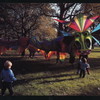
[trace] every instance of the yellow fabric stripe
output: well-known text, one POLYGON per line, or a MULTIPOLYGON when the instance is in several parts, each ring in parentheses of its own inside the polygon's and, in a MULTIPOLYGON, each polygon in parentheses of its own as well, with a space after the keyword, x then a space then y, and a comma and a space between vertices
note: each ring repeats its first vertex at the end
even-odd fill
POLYGON ((82 29, 81 28, 78 20, 76 16, 74 19, 76 23, 80 30, 81 33, 82 29))
POLYGON ((82 27, 82 31, 84 31, 85 24, 87 17, 88 16, 83 16, 83 20, 82 27))

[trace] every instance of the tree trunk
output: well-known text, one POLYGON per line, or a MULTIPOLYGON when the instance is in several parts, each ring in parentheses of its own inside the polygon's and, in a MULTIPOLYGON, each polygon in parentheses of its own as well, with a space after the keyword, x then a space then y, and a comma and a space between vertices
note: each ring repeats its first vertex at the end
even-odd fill
MULTIPOLYGON (((59 19, 62 20, 63 20, 64 9, 64 5, 61 3, 59 3, 60 9, 60 15, 59 19)), ((59 27, 58 30, 64 30, 63 29, 63 24, 61 23, 59 23, 59 27)), ((61 36, 61 33, 58 31, 58 36, 61 36)))

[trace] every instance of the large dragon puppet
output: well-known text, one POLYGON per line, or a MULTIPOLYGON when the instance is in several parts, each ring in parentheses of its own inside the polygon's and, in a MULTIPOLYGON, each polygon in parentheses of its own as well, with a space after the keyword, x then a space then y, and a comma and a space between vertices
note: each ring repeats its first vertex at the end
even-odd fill
POLYGON ((74 29, 74 33, 68 33, 64 31, 60 31, 62 34, 62 36, 60 36, 57 38, 53 40, 49 41, 47 40, 43 41, 39 41, 34 37, 31 38, 31 39, 23 37, 16 41, 11 41, 7 42, 9 41, 0 40, 0 52, 4 52, 6 49, 7 48, 11 48, 13 49, 17 47, 18 49, 19 47, 19 51, 22 52, 27 48, 31 51, 34 52, 38 50, 38 49, 43 50, 47 53, 51 52, 49 51, 54 51, 59 52, 57 53, 58 55, 59 53, 60 52, 67 53, 70 55, 70 60, 69 58, 70 63, 73 63, 75 59, 75 56, 78 55, 88 55, 90 52, 92 48, 92 38, 100 45, 99 41, 91 34, 94 33, 99 30, 100 30, 100 24, 98 24, 96 28, 90 32, 88 30, 90 26, 94 23, 96 19, 100 17, 100 16, 96 16, 89 18, 85 15, 79 15, 75 17, 73 21, 68 23, 67 21, 55 19, 57 21, 63 24, 65 24, 65 26, 69 27, 73 29, 74 29))
POLYGON ((75 32, 73 33, 68 33, 64 31, 59 31, 64 35, 62 36, 61 36, 51 41, 46 41, 48 40, 40 42, 34 37, 31 38, 30 43, 31 44, 34 46, 47 52, 51 51, 64 52, 68 53, 70 56, 70 63, 74 63, 75 59, 75 56, 78 55, 87 55, 91 52, 92 46, 92 38, 100 45, 99 41, 93 36, 92 37, 92 33, 98 31, 100 28, 100 24, 98 25, 97 26, 94 30, 90 32, 88 31, 89 27, 93 24, 96 19, 100 17, 98 16, 96 16, 89 18, 85 15, 80 15, 76 16, 72 22, 68 23, 67 21, 55 19, 57 21, 61 23, 66 25, 66 26, 71 28, 75 30, 75 32))

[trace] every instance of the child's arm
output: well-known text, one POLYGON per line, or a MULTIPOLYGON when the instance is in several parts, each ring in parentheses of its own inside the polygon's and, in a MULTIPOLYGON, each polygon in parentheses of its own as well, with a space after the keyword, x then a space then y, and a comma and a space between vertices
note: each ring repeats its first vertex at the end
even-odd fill
POLYGON ((90 66, 91 65, 87 64, 87 68, 90 68, 90 66))
POLYGON ((16 81, 18 79, 16 79, 12 70, 10 70, 10 77, 12 81, 16 81))

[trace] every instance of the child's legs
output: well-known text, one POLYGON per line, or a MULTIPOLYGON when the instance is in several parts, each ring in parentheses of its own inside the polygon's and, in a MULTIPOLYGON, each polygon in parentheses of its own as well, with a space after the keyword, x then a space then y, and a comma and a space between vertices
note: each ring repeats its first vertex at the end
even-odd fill
POLYGON ((12 83, 10 82, 8 82, 7 85, 7 87, 9 91, 10 95, 13 95, 12 83))
POLYGON ((86 73, 84 69, 83 72, 83 78, 84 78, 86 73))
POLYGON ((77 69, 77 74, 81 73, 80 72, 80 68, 77 69))
POLYGON ((6 82, 2 82, 2 84, 1 95, 4 95, 5 92, 7 87, 6 84, 7 86, 6 82))
POLYGON ((82 75, 82 68, 80 71, 80 78, 82 75))
POLYGON ((90 74, 89 72, 89 68, 86 68, 87 73, 90 74))

